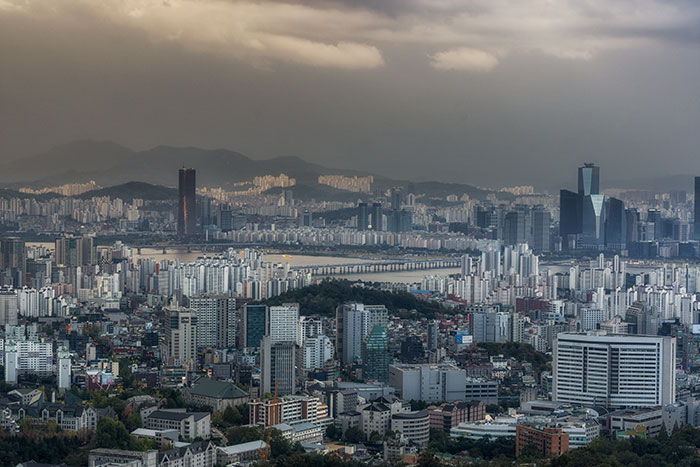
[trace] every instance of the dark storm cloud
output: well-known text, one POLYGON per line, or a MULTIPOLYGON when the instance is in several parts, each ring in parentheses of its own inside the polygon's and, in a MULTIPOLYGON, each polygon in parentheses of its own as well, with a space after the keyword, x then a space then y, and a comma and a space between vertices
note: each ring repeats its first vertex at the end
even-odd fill
POLYGON ((136 147, 169 144, 229 147, 259 158, 290 153, 327 165, 366 169, 404 177, 441 179, 485 184, 530 183, 551 186, 585 160, 600 162, 608 179, 655 174, 700 171, 695 155, 700 140, 695 126, 700 116, 698 32, 700 4, 691 1, 631 0, 611 1, 480 0, 476 1, 420 0, 274 2, 219 0, 120 0, 96 2, 87 0, 31 1, 0 0, 0 150, 6 159, 75 138, 111 139, 136 147))

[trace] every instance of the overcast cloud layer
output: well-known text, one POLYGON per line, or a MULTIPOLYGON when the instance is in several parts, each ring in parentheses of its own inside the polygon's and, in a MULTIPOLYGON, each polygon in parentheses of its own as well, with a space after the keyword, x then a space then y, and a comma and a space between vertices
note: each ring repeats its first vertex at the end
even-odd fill
POLYGON ((0 157, 13 158, 76 138, 110 139, 138 149, 159 144, 228 147, 258 158, 292 154, 324 165, 370 170, 397 177, 456 181, 495 186, 530 183, 549 188, 572 180, 576 165, 591 160, 602 165, 604 179, 632 178, 655 174, 700 173, 700 2, 688 0, 368 0, 285 2, 213 0, 0 0, 0 157))

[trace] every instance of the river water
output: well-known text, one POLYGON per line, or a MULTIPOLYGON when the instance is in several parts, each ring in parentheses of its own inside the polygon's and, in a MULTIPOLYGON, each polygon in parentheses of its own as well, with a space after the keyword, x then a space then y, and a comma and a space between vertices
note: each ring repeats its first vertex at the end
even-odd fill
MULTIPOLYGON (((266 253, 264 257, 265 261, 280 264, 289 263, 291 267, 302 267, 369 263, 386 261, 382 259, 373 259, 354 257, 320 256, 291 253, 266 253)), ((401 271, 372 273, 340 274, 333 276, 353 280, 380 282, 405 283, 409 284, 418 283, 427 275, 440 275, 444 276, 460 273, 459 268, 446 268, 442 269, 401 271)), ((182 262, 191 262, 205 255, 200 251, 187 251, 187 248, 175 247, 169 247, 164 254, 163 249, 149 248, 142 248, 140 254, 134 254, 134 259, 152 258, 158 261, 178 259, 182 262)), ((631 274, 638 274, 647 273, 658 266, 652 265, 631 265, 627 264, 627 272, 631 274)), ((550 265, 540 264, 540 270, 550 270, 554 273, 563 273, 568 272, 570 265, 558 263, 550 265)), ((54 243, 27 242, 27 246, 42 246, 53 249, 54 243)), ((210 252, 208 256, 214 256, 210 252)))

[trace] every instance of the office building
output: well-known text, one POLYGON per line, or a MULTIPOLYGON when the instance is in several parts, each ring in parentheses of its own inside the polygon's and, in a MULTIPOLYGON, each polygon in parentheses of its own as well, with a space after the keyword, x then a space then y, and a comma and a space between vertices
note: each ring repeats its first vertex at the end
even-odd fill
POLYGON ((626 249, 627 237, 627 215, 624 204, 621 200, 614 198, 607 199, 606 207, 607 211, 606 217, 605 238, 605 244, 607 248, 618 250, 622 250, 626 249))
POLYGON ((405 210, 392 210, 387 215, 387 221, 386 230, 394 233, 411 232, 413 225, 413 215, 411 211, 405 210))
POLYGON ((395 211, 400 210, 402 206, 403 198, 403 193, 401 188, 396 188, 396 187, 391 189, 391 209, 395 211))
POLYGON ((486 415, 486 404, 482 401, 457 401, 450 403, 444 403, 438 406, 431 406, 427 408, 430 419, 430 428, 435 430, 442 431, 449 434, 451 429, 463 423, 478 421, 484 420, 486 415))
POLYGON ((328 418, 326 413, 324 414, 322 409, 326 406, 316 397, 304 395, 285 395, 287 396, 269 399, 254 399, 248 402, 249 410, 249 421, 250 425, 272 426, 282 423, 288 423, 302 421, 306 421, 314 423, 321 419, 328 418))
POLYGON ((358 230, 363 231, 368 230, 370 225, 369 218, 368 204, 364 202, 360 202, 358 205, 357 226, 358 230))
POLYGON ((222 204, 219 208, 219 217, 218 215, 219 223, 219 227, 222 232, 228 232, 234 229, 233 222, 233 212, 231 206, 228 204, 222 204))
POLYGON ((420 447, 426 447, 429 441, 430 435, 430 418, 427 410, 419 410, 421 411, 402 412, 391 415, 391 430, 400 433, 404 439, 420 447))
POLYGON ((504 223, 503 241, 505 245, 515 245, 527 242, 527 239, 525 223, 525 213, 521 210, 508 212, 505 216, 504 223))
POLYGON ((180 366, 192 370, 196 368, 197 362, 197 317, 195 313, 190 310, 182 309, 173 309, 169 311, 166 339, 168 344, 168 355, 173 366, 180 366))
POLYGON ((583 167, 579 167, 578 172, 578 193, 582 196, 596 195, 600 193, 600 168, 592 163, 585 163, 583 167))
POLYGON ((634 408, 662 406, 675 402, 675 373, 676 339, 672 337, 658 336, 609 335, 601 331, 586 333, 560 333, 555 337, 554 350, 552 400, 559 402, 611 408, 634 408))
POLYGON ((350 364, 362 358, 362 346, 365 339, 369 334, 374 325, 378 324, 385 328, 388 320, 388 311, 384 305, 367 305, 356 303, 348 303, 339 306, 336 311, 336 351, 343 363, 350 364))
POLYGON ((211 413, 207 412, 186 412, 185 409, 161 409, 151 413, 143 419, 143 426, 147 429, 163 431, 164 430, 177 430, 181 440, 194 440, 195 438, 208 439, 211 437, 211 413))
POLYGON ((302 214, 302 226, 305 227, 311 227, 313 223, 313 219, 312 214, 308 209, 304 209, 303 213, 302 214))
POLYGON ((498 342, 503 343, 511 340, 512 328, 511 322, 512 318, 512 314, 507 312, 498 312, 487 310, 482 311, 472 311, 468 313, 472 336, 474 341, 478 343, 485 342, 498 342))
POLYGON ((196 223, 197 219, 196 210, 196 173, 195 169, 182 167, 179 171, 178 198, 179 202, 178 209, 178 217, 177 232, 179 237, 191 237, 196 235, 196 223))
POLYGON ((598 249, 604 246, 605 236, 606 217, 605 202, 605 196, 600 194, 584 195, 582 203, 582 214, 580 248, 587 249, 598 249))
POLYGON ((569 451, 569 435, 563 432, 562 428, 550 426, 542 426, 535 424, 516 424, 516 457, 521 456, 525 447, 529 445, 534 445, 541 454, 546 457, 557 457, 569 451))
POLYGON ((546 252, 550 250, 550 234, 551 216, 549 211, 543 208, 538 208, 532 211, 533 237, 533 250, 540 252, 546 252))
POLYGON ((422 341, 418 336, 408 336, 401 344, 401 356, 400 356, 402 363, 419 363, 423 362, 425 358, 425 354, 422 341))
POLYGON ((450 364, 423 364, 411 365, 394 363, 389 366, 389 385, 395 388, 403 400, 419 400, 431 402, 436 402, 465 400, 465 390, 467 379, 465 370, 450 364))
POLYGON ((302 358, 302 368, 306 370, 321 369, 325 362, 333 358, 334 352, 334 347, 331 340, 326 335, 316 335, 318 336, 306 338, 301 346, 302 358))
POLYGON ((55 265, 62 266, 72 267, 96 264, 96 252, 94 242, 94 238, 91 236, 78 237, 66 236, 65 235, 55 240, 55 265))
POLYGON ((241 346, 245 349, 252 349, 259 348, 261 340, 266 333, 267 307, 266 305, 245 305, 243 312, 242 335, 242 341, 241 346))
POLYGON ((577 193, 567 190, 560 190, 560 234, 564 249, 572 249, 576 247, 576 236, 581 233, 582 229, 581 223, 582 221, 582 197, 577 193))
POLYGON ((385 328, 379 324, 375 324, 372 328, 369 334, 365 339, 362 347, 363 379, 367 381, 372 381, 387 382, 389 375, 389 365, 392 360, 387 348, 388 344, 388 339, 385 328))
POLYGON ((267 330, 266 335, 270 336, 271 343, 282 342, 293 342, 298 343, 299 305, 287 303, 280 306, 270 306, 268 309, 268 315, 266 320, 267 330))
POLYGON ((20 288, 26 284, 27 262, 25 246, 25 242, 19 238, 9 237, 0 240, 0 271, 3 275, 1 285, 5 285, 17 288, 20 288))
POLYGON ((382 207, 381 203, 376 203, 376 202, 372 204, 371 213, 371 230, 378 231, 383 231, 383 220, 382 207))
POLYGON ((189 303, 189 307, 196 313, 197 319, 197 344, 200 347, 221 348, 236 348, 237 324, 237 319, 236 302, 235 298, 226 296, 203 295, 190 298, 189 303))
POLYGON ((427 327, 427 350, 432 351, 430 350, 435 350, 438 348, 439 326, 439 322, 436 320, 429 320, 427 327))
POLYGON ((17 291, 11 288, 4 288, 0 288, 0 325, 5 327, 10 326, 16 326, 18 323, 19 304, 17 291))
POLYGON ((260 388, 261 394, 273 393, 276 388, 278 396, 296 393, 296 355, 297 349, 295 341, 283 342, 273 342, 270 336, 263 336, 261 343, 260 357, 261 367, 261 384, 260 388))

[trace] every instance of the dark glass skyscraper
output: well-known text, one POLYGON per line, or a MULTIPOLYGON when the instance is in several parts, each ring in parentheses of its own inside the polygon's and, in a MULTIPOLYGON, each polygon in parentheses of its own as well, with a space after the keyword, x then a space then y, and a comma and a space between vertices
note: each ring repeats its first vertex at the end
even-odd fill
POLYGON ((578 193, 583 196, 599 194, 600 168, 592 163, 587 163, 578 169, 578 193))
POLYGON ((694 191, 695 195, 694 202, 694 229, 693 238, 696 240, 700 240, 700 177, 695 177, 694 182, 694 191))
POLYGON ((570 236, 580 234, 582 230, 582 196, 577 193, 567 190, 560 190, 560 236, 562 237, 564 249, 568 247, 568 241, 570 236))
POLYGON ((380 324, 375 324, 364 342, 362 351, 363 377, 366 381, 374 381, 387 382, 389 374, 388 368, 391 363, 391 357, 387 350, 388 343, 386 331, 380 324))
POLYGON ((179 171, 179 200, 178 219, 177 232, 179 237, 190 237, 196 235, 196 173, 195 169, 182 167, 179 171))
POLYGON ((373 203, 371 211, 371 226, 372 230, 379 231, 383 230, 382 221, 383 216, 382 213, 382 207, 381 203, 373 203))
POLYGON ((265 334, 266 328, 267 305, 245 305, 243 313, 243 325, 242 336, 243 340, 242 345, 243 348, 259 348, 262 339, 265 334))
POLYGON ((627 238, 627 215, 623 201, 615 198, 609 198, 607 201, 607 209, 605 233, 605 243, 608 248, 617 249, 621 250, 626 248, 627 238))
POLYGON ((358 230, 367 230, 369 226, 369 216, 367 203, 362 202, 358 204, 357 224, 358 230))

